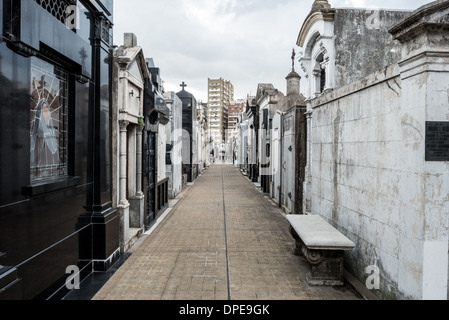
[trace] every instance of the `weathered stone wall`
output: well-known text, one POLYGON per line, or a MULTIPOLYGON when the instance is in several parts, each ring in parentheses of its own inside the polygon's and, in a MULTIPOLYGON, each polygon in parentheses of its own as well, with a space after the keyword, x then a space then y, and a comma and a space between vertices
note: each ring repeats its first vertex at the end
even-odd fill
MULTIPOLYGON (((449 1, 434 1, 412 12, 363 9, 337 9, 332 26, 326 31, 324 18, 314 23, 321 27, 320 33, 311 27, 307 35, 300 34, 300 39, 305 39, 301 68, 310 81, 306 87, 308 93, 307 110, 307 164, 304 188, 304 205, 306 214, 317 214, 324 217, 357 244, 356 249, 347 255, 347 269, 363 283, 368 279, 367 267, 377 266, 380 270, 380 288, 374 292, 383 299, 447 299, 449 232, 449 162, 444 159, 426 161, 426 145, 431 139, 426 130, 428 122, 449 123, 449 1), (319 74, 311 72, 319 53, 330 62, 320 64, 327 69, 326 79, 334 79, 323 93, 317 92, 319 74)), ((444 150, 448 146, 441 136, 428 147, 444 150)))
POLYGON ((172 149, 170 153, 171 163, 170 165, 166 165, 166 173, 169 178, 169 198, 174 199, 182 190, 182 102, 174 92, 166 92, 164 95, 171 113, 171 118, 169 126, 166 126, 167 140, 167 144, 172 144, 172 149))
POLYGON ((311 213, 322 216, 357 244, 356 249, 347 255, 346 268, 363 283, 368 276, 365 272, 366 266, 375 265, 380 268, 381 286, 375 293, 383 299, 422 299, 426 285, 432 286, 432 261, 444 261, 444 257, 431 257, 432 252, 439 254, 444 251, 434 246, 440 244, 447 249, 449 170, 448 162, 433 163, 425 162, 425 121, 449 119, 447 73, 434 73, 432 77, 444 77, 429 82, 429 75, 421 75, 426 79, 426 83, 414 83, 419 79, 402 81, 397 63, 312 102, 313 114, 311 126, 311 172, 312 178, 311 213))
POLYGON ((401 57, 401 48, 399 42, 393 40, 387 29, 403 18, 409 15, 410 12, 367 9, 346 9, 336 9, 334 24, 335 42, 335 89, 344 86, 362 78, 384 67, 386 67, 398 62, 401 57))

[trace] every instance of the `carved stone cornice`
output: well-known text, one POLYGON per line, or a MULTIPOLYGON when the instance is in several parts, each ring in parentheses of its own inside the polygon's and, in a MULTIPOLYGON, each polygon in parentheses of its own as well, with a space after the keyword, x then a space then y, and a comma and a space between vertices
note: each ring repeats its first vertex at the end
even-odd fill
POLYGON ((94 25, 94 34, 95 40, 101 40, 109 44, 111 39, 110 38, 110 31, 112 27, 112 24, 103 13, 99 13, 101 14, 95 14, 94 25))
POLYGON ((139 124, 137 127, 137 132, 138 134, 143 132, 144 128, 145 130, 145 125, 143 124, 139 124))
POLYGON ((435 1, 418 9, 409 16, 405 18, 388 30, 390 34, 392 34, 394 39, 399 41, 402 43, 409 41, 415 38, 420 34, 427 30, 433 30, 431 29, 447 33, 449 22, 449 1, 435 1))
POLYGON ((14 35, 8 32, 6 41, 8 47, 15 52, 25 57, 30 57, 38 55, 38 51, 22 42, 14 35))
POLYGON ((121 120, 119 121, 120 131, 126 131, 128 126, 129 126, 130 122, 126 120, 121 120))

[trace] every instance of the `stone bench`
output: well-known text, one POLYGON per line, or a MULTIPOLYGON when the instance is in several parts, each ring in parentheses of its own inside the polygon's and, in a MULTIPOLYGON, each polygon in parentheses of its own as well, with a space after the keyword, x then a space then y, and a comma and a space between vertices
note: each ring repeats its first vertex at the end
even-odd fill
POLYGON ((303 255, 311 265, 311 271, 306 277, 308 284, 312 286, 344 286, 344 281, 343 277, 344 271, 344 252, 355 248, 355 244, 323 219, 319 216, 313 215, 287 215, 287 219, 290 223, 290 232, 296 241, 294 252, 295 255, 303 255))

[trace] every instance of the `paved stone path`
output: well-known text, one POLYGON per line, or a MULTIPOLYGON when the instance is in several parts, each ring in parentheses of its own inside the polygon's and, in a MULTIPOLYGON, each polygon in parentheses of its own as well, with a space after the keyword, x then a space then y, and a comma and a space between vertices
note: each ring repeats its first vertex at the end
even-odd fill
POLYGON ((294 242, 288 231, 289 225, 283 214, 270 200, 266 198, 234 167, 227 165, 214 165, 207 170, 183 196, 174 208, 153 232, 145 238, 127 261, 115 274, 94 298, 94 300, 322 300, 358 300, 358 297, 351 287, 336 288, 308 286, 305 280, 309 267, 305 259, 291 254, 294 242))

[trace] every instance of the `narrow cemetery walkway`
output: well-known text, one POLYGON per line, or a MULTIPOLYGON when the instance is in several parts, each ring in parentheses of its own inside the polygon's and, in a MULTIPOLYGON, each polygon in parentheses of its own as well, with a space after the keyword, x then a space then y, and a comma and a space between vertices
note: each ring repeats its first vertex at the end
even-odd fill
POLYGON ((142 240, 131 256, 94 298, 94 300, 275 300, 311 299, 344 300, 360 299, 349 286, 344 288, 315 287, 308 286, 305 279, 309 267, 305 259, 293 255, 292 250, 294 242, 289 233, 289 225, 282 213, 272 202, 264 197, 238 170, 231 166, 218 164, 209 168, 184 195, 174 208, 154 230, 142 240))

